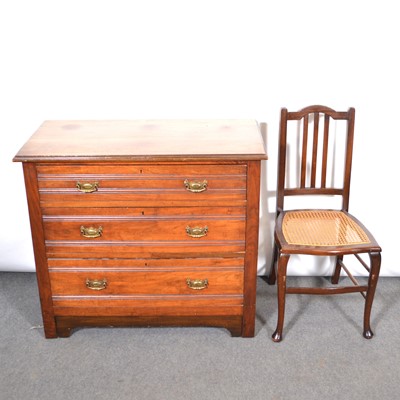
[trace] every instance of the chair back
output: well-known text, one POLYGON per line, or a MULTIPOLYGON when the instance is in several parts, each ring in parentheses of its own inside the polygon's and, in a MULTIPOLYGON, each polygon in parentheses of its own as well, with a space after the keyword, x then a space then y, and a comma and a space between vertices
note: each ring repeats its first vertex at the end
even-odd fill
MULTIPOLYGON (((284 199, 289 196, 333 196, 341 198, 341 205, 336 207, 348 212, 354 131, 355 109, 351 108, 345 112, 339 112, 327 107, 319 105, 313 105, 296 112, 289 112, 285 107, 281 111, 278 164, 277 201, 277 215, 285 208, 284 199)), ((300 208, 319 208, 314 206, 300 208)))

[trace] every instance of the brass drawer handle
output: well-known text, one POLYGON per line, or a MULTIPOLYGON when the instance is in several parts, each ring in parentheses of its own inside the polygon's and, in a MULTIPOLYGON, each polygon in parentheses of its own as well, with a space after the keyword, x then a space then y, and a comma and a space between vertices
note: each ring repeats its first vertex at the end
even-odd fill
POLYGON ((88 289, 95 290, 102 290, 106 289, 107 285, 107 279, 95 280, 86 279, 86 286, 88 289))
POLYGON ((207 226, 203 227, 194 227, 192 228, 189 226, 186 227, 186 232, 188 236, 195 238, 200 238, 206 236, 208 232, 208 228, 207 226))
POLYGON ((204 289, 208 287, 208 279, 196 279, 192 280, 189 278, 187 278, 186 281, 187 286, 191 289, 196 290, 200 290, 204 289))
POLYGON ((199 181, 190 181, 187 179, 184 180, 184 185, 187 190, 194 193, 197 193, 205 191, 207 188, 208 183, 207 180, 199 181))
POLYGON ((76 188, 80 191, 86 193, 90 193, 94 192, 98 190, 98 182, 92 182, 94 183, 87 182, 83 183, 79 182, 76 183, 76 188))
POLYGON ((99 228, 91 227, 87 227, 81 226, 80 229, 81 234, 83 237, 90 238, 96 238, 102 236, 103 228, 102 226, 97 227, 99 228))

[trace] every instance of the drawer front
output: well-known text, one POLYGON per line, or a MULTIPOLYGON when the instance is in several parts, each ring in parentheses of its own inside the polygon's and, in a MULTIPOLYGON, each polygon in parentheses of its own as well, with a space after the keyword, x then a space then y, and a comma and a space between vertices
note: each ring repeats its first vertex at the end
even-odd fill
POLYGON ((191 203, 195 201, 204 202, 220 201, 226 203, 243 202, 246 197, 246 165, 237 164, 219 165, 142 165, 41 165, 37 166, 40 200, 42 205, 51 207, 66 206, 94 207, 107 205, 112 206, 143 204, 148 206, 175 205, 191 203))
POLYGON ((101 296, 154 295, 189 295, 194 296, 217 295, 243 295, 243 270, 225 270, 221 271, 198 268, 196 270, 176 271, 162 271, 158 270, 138 271, 123 271, 93 270, 82 272, 58 272, 50 271, 50 279, 53 296, 101 296))
POLYGON ((243 288, 244 258, 217 258, 213 258, 121 259, 48 259, 55 315, 67 315, 96 316, 102 315, 129 316, 169 315, 173 316, 230 315, 243 315, 243 288))
POLYGON ((171 219, 114 219, 105 219, 97 218, 63 220, 57 219, 44 219, 45 235, 46 241, 80 241, 81 245, 90 245, 94 243, 119 241, 128 242, 159 241, 198 241, 202 240, 213 241, 220 241, 224 240, 239 241, 244 240, 245 230, 245 221, 243 217, 238 219, 217 217, 213 219, 197 219, 191 218, 175 220, 171 219))
POLYGON ((49 208, 43 209, 44 215, 43 221, 46 243, 47 257, 84 257, 112 258, 141 257, 163 257, 167 254, 172 257, 192 257, 203 256, 208 253, 213 255, 244 252, 245 246, 245 207, 207 207, 123 208, 49 208))

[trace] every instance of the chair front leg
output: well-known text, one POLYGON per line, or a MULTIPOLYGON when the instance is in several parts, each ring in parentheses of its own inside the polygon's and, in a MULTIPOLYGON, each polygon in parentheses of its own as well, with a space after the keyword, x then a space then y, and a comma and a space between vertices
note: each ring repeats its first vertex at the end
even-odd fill
POLYGON ((286 289, 287 267, 290 255, 284 254, 285 255, 279 254, 277 260, 277 286, 278 308, 278 316, 276 329, 272 336, 272 340, 275 342, 280 342, 282 339, 282 334, 284 321, 286 289))
POLYGON ((372 306, 378 280, 380 270, 381 262, 381 255, 380 251, 375 253, 369 253, 370 261, 370 272, 368 282, 368 288, 366 296, 364 314, 364 330, 363 335, 365 338, 370 339, 373 337, 373 333, 370 327, 370 318, 372 306))

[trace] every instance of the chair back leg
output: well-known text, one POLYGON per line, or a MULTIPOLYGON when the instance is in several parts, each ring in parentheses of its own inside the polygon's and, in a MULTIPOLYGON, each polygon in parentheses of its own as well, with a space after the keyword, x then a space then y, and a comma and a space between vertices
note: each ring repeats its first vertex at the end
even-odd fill
POLYGON ((331 283, 334 284, 338 284, 340 276, 341 268, 341 263, 343 260, 343 256, 337 256, 336 259, 336 263, 334 272, 331 278, 331 283))
POLYGON ((278 250, 276 245, 274 242, 273 251, 273 255, 272 259, 269 273, 267 277, 267 283, 270 285, 274 285, 276 282, 276 270, 277 266, 278 250))
POLYGON ((280 342, 282 339, 283 326, 284 322, 285 307, 286 287, 286 283, 287 267, 290 255, 286 254, 279 254, 277 258, 277 273, 276 271, 277 278, 277 286, 278 308, 278 315, 277 326, 275 331, 272 336, 272 340, 275 342, 280 342))

